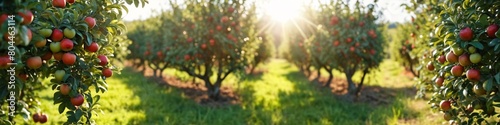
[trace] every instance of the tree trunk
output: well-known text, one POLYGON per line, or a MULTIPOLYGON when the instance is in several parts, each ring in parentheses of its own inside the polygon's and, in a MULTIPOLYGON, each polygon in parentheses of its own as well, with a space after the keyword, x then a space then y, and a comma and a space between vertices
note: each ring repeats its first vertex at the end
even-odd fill
POLYGON ((321 70, 320 72, 321 68, 318 68, 317 71, 317 77, 315 79, 319 80, 321 77, 321 70))
POLYGON ((253 74, 255 69, 257 66, 258 65, 255 65, 251 66, 251 68, 249 74, 253 74))
POLYGON ((368 72, 368 69, 366 69, 363 71, 363 75, 360 83, 357 88, 355 93, 356 97, 357 98, 360 94, 360 92, 363 86, 364 82, 364 80, 367 73, 368 75, 369 70, 368 72))
POLYGON ((354 71, 347 70, 349 71, 345 71, 345 75, 348 83, 348 93, 352 95, 354 95, 356 90, 356 86, 353 80, 352 79, 353 74, 354 76, 354 71))
POLYGON ((144 74, 146 69, 146 64, 144 60, 141 60, 139 65, 142 66, 142 70, 140 70, 142 74, 144 74))
POLYGON ((328 80, 324 86, 325 87, 329 88, 334 77, 333 75, 333 71, 329 69, 328 70, 329 76, 328 80))
POLYGON ((311 74, 310 66, 305 66, 305 70, 307 74, 307 78, 309 78, 310 77, 312 73, 311 74))
POLYGON ((153 68, 153 76, 156 77, 157 77, 157 70, 154 70, 153 68))
POLYGON ((409 63, 409 69, 412 74, 416 77, 419 77, 419 74, 416 73, 413 68, 413 60, 412 60, 410 55, 407 53, 406 52, 405 56, 409 63))
POLYGON ((215 85, 212 84, 208 78, 207 78, 203 81, 205 81, 205 86, 207 87, 209 98, 217 101, 219 99, 220 95, 220 86, 217 86, 217 82, 215 85))
MULTIPOLYGON (((196 81, 196 77, 193 77, 192 80, 192 84, 193 84, 197 86, 195 79, 196 81)), ((208 88, 207 87, 207 89, 208 89, 208 88)))

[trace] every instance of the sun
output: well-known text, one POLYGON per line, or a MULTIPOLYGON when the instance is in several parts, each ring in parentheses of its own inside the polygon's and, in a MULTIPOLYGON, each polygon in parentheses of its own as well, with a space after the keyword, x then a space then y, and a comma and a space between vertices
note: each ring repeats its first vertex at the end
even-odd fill
POLYGON ((270 16, 273 21, 276 21, 282 23, 286 22, 298 17, 300 12, 301 4, 301 0, 271 0, 267 5, 266 9, 266 13, 270 16))

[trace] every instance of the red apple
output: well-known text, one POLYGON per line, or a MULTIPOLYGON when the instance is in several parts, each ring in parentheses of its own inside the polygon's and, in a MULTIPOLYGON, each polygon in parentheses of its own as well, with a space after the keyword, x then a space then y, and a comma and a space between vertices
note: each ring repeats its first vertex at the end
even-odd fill
POLYGON ((335 43, 333 43, 335 47, 339 46, 340 42, 337 40, 335 41, 333 42, 335 43))
POLYGON ((52 57, 52 52, 51 51, 47 51, 41 58, 43 59, 41 60, 50 60, 52 57))
POLYGON ((27 66, 31 69, 37 69, 41 67, 42 65, 42 61, 41 57, 37 56, 33 57, 29 57, 26 61, 27 66))
POLYGON ((62 84, 60 87, 60 93, 63 95, 68 95, 70 93, 71 89, 71 87, 67 84, 62 84))
POLYGON ((462 39, 460 40, 469 41, 473 39, 473 31, 468 27, 463 28, 459 33, 459 37, 462 39))
POLYGON ((444 64, 446 60, 446 57, 444 55, 440 55, 442 56, 439 56, 438 61, 440 64, 444 64))
POLYGON ((464 71, 464 70, 463 66, 459 65, 456 65, 452 67, 451 70, 451 74, 454 76, 458 77, 462 76, 462 75, 464 71))
POLYGON ((214 39, 210 39, 209 42, 210 46, 214 46, 215 44, 215 40, 214 39))
POLYGON ((497 37, 495 35, 495 33, 498 31, 499 27, 499 26, 495 24, 491 24, 491 25, 487 27, 486 32, 488 36, 488 37, 493 38, 497 37))
POLYGON ((447 100, 444 100, 440 102, 440 107, 443 111, 447 111, 451 109, 451 102, 447 100))
POLYGON ((185 55, 184 58, 185 61, 189 61, 191 57, 189 56, 191 55, 185 55))
POLYGON ((480 71, 475 69, 469 69, 466 73, 467 78, 471 81, 476 82, 480 80, 480 71))
POLYGON ((205 50, 207 47, 208 46, 204 43, 202 44, 201 45, 201 49, 205 50))
POLYGON ((229 17, 225 16, 224 16, 221 18, 221 22, 224 23, 225 23, 229 21, 229 17))
POLYGON ((435 82, 438 87, 439 87, 443 86, 444 80, 444 78, 443 77, 439 77, 437 78, 436 78, 435 82))
POLYGON ((32 23, 34 17, 32 12, 29 10, 20 10, 22 11, 18 12, 19 16, 21 16, 23 18, 23 22, 21 22, 21 24, 26 25, 28 25, 32 23))
POLYGON ((352 38, 347 38, 347 43, 348 43, 352 42, 352 38))
POLYGON ((364 22, 360 22, 359 25, 361 27, 362 27, 366 24, 364 22))
POLYGON ((48 118, 49 117, 45 114, 43 112, 40 116, 39 122, 42 123, 42 124, 47 122, 48 118))
POLYGON ((60 52, 56 53, 53 53, 53 55, 54 59, 58 61, 62 60, 62 57, 64 53, 60 52))
POLYGON ((340 19, 336 16, 332 16, 330 20, 330 25, 334 25, 338 24, 339 20, 340 19))
POLYGON ((433 62, 428 62, 427 67, 427 68, 429 71, 433 71, 435 68, 433 64, 431 63, 433 62))
POLYGON ((33 116, 33 120, 35 123, 40 122, 41 114, 40 113, 37 113, 33 114, 32 118, 33 116))
POLYGON ((11 66, 8 65, 10 64, 8 63, 12 63, 12 60, 10 60, 10 56, 8 55, 1 55, 0 58, 0 69, 5 69, 11 66))
POLYGON ((74 65, 74 64, 76 61, 76 55, 72 53, 64 53, 62 56, 62 60, 64 64, 69 65, 74 65))
POLYGON ((459 57, 459 64, 463 66, 468 66, 472 63, 471 62, 469 58, 469 55, 465 53, 460 56, 459 57))
POLYGON ((84 19, 87 24, 88 24, 89 28, 93 28, 96 24, 96 22, 95 18, 91 17, 87 17, 84 19))
POLYGON ((80 94, 78 94, 78 95, 70 99, 71 103, 75 106, 81 106, 82 105, 84 101, 84 97, 80 94))
POLYGON ((446 60, 451 63, 454 63, 458 61, 458 57, 453 53, 451 51, 449 52, 448 52, 446 56, 446 60))
POLYGON ((90 52, 97 52, 99 50, 99 46, 98 43, 94 42, 93 41, 90 45, 85 47, 86 50, 90 52))
POLYGON ((107 78, 111 77, 113 75, 112 70, 108 68, 104 68, 102 71, 103 76, 105 76, 107 78))
POLYGON ((60 44, 61 50, 66 51, 71 51, 73 48, 74 44, 72 40, 68 39, 63 39, 60 44))
POLYGON ((52 0, 52 4, 54 7, 61 8, 65 8, 66 4, 66 0, 52 0))
POLYGON ((63 38, 63 31, 59 29, 53 29, 51 36, 51 40, 54 42, 58 42, 62 40, 63 38))
POLYGON ((99 55, 98 58, 100 59, 100 63, 98 63, 102 66, 104 66, 108 64, 108 60, 107 56, 103 55, 99 55))

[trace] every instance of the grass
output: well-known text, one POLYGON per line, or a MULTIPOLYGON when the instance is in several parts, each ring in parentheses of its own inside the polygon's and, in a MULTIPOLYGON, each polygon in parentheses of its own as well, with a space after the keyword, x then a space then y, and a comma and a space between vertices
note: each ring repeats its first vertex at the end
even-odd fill
MULTIPOLYGON (((129 68, 125 68, 122 73, 108 80, 109 91, 101 95, 101 105, 102 113, 99 113, 99 117, 94 117, 97 123, 102 125, 127 124, 141 125, 150 124, 178 124, 182 125, 197 124, 229 124, 233 125, 248 124, 261 124, 265 125, 276 124, 295 124, 299 125, 310 124, 338 124, 342 125, 367 124, 438 124, 442 122, 440 114, 432 113, 425 101, 412 99, 414 98, 400 93, 389 105, 378 106, 362 103, 352 103, 339 100, 330 92, 318 88, 309 83, 308 79, 299 72, 297 68, 283 60, 274 59, 270 63, 258 67, 269 71, 261 75, 243 77, 239 79, 234 76, 230 77, 225 84, 234 88, 241 96, 242 104, 219 107, 211 107, 200 105, 183 95, 181 90, 170 87, 161 87, 146 79, 142 74, 135 72, 129 68)), ((413 87, 411 81, 400 73, 404 70, 394 62, 386 60, 381 66, 380 70, 372 72, 367 80, 367 85, 375 85, 397 90, 401 88, 413 87)), ((41 110, 49 115, 49 124, 62 124, 66 119, 65 115, 57 113, 57 105, 52 104, 51 98, 54 91, 48 89, 39 93, 41 99, 41 110)), ((168 69, 166 74, 175 75, 184 80, 191 80, 186 74, 168 69)), ((342 79, 343 75, 336 71, 335 76, 342 79)))

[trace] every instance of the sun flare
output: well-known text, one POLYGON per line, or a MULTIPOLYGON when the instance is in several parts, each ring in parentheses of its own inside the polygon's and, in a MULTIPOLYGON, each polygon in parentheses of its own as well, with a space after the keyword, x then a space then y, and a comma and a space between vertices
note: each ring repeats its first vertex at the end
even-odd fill
POLYGON ((270 15, 272 20, 275 21, 283 23, 298 17, 301 5, 301 0, 270 0, 266 8, 266 12, 270 15))

